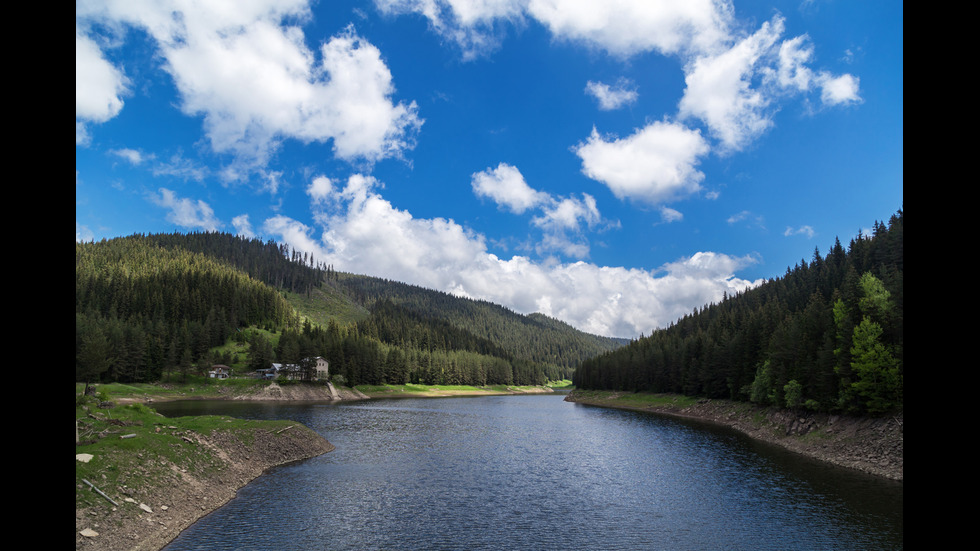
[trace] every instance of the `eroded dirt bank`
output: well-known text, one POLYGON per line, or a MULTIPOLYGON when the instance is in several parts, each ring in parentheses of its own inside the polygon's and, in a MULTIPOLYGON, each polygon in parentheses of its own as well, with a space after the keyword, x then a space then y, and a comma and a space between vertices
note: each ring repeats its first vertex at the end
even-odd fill
POLYGON ((282 385, 273 382, 258 391, 250 394, 234 396, 234 400, 247 400, 264 401, 268 400, 279 401, 334 401, 338 400, 347 401, 368 399, 369 397, 356 389, 331 385, 308 385, 304 384, 282 385))
POLYGON ((422 390, 407 390, 395 388, 373 392, 366 394, 355 388, 331 385, 287 384, 280 385, 274 381, 260 387, 249 388, 246 392, 227 386, 218 387, 215 393, 192 397, 180 394, 154 395, 146 395, 117 399, 119 403, 128 403, 141 402, 152 406, 153 402, 191 399, 212 400, 277 401, 295 401, 326 402, 363 400, 375 398, 432 398, 456 396, 479 396, 554 393, 550 387, 509 387, 505 390, 474 389, 443 389, 439 387, 426 388, 422 390))
POLYGON ((140 472, 128 473, 128 477, 142 477, 156 480, 152 490, 135 491, 122 488, 111 496, 119 505, 114 506, 106 500, 93 498, 95 505, 81 509, 76 508, 76 549, 93 550, 157 550, 169 543, 184 529, 232 499, 239 489, 272 467, 317 456, 333 450, 334 446, 321 436, 303 425, 297 423, 287 429, 274 432, 260 430, 251 432, 246 443, 235 432, 217 431, 209 435, 188 432, 185 437, 210 450, 215 457, 214 468, 205 476, 192 474, 172 464, 161 464, 162 460, 152 460, 139 467, 140 472))
POLYGON ((749 404, 720 400, 701 400, 692 406, 682 407, 668 405, 648 406, 632 406, 616 404, 616 400, 627 393, 577 393, 573 391, 564 400, 600 406, 651 412, 718 423, 738 430, 754 438, 836 465, 903 482, 903 414, 879 418, 864 418, 812 413, 795 413, 787 410, 759 408, 749 404))
MULTIPOLYGON (((212 472, 206 476, 196 476, 174 465, 151 459, 138 472, 128 473, 126 478, 154 479, 154 490, 141 492, 123 488, 111 496, 119 505, 114 505, 98 497, 93 497, 94 505, 76 509, 76 549, 93 550, 156 550, 163 547, 196 521, 222 506, 235 496, 238 490, 270 468, 319 455, 333 450, 334 446, 321 436, 297 422, 290 430, 275 433, 256 431, 247 444, 232 432, 218 432, 208 435, 189 433, 185 436, 213 453, 215 459, 212 472)), ((322 402, 364 400, 372 398, 354 388, 270 383, 257 391, 241 394, 228 387, 220 388, 217 396, 208 396, 200 399, 274 401, 313 401, 322 402)), ((152 402, 187 399, 179 395, 146 396, 118 399, 121 404, 141 402, 152 406, 152 402)), ((432 389, 424 395, 431 397, 476 394, 502 394, 498 392, 441 392, 432 389)), ((514 389, 511 394, 548 392, 552 389, 514 389)))

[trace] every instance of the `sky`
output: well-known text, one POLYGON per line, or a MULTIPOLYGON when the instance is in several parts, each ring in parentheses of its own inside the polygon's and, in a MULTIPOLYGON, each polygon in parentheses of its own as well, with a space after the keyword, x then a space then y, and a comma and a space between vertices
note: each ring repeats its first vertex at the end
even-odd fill
POLYGON ((634 338, 667 326, 692 310, 785 274, 787 269, 849 241, 903 208, 903 4, 892 0, 734 0, 337 0, 76 0, 76 243, 141 233, 222 231, 286 244, 342 271, 370 275, 498 303, 520 313, 542 312, 592 334, 634 338))

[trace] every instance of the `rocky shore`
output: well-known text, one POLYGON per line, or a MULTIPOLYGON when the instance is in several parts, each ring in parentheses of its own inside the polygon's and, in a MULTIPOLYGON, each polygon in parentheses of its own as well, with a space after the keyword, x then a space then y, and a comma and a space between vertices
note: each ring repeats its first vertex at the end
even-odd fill
MULTIPOLYGON (((148 458, 138 472, 126 473, 126 478, 156 479, 151 492, 140 492, 125 488, 120 489, 115 505, 101 499, 81 508, 76 504, 76 550, 109 551, 123 550, 144 551, 160 549, 195 522, 225 504, 236 495, 238 490, 270 468, 316 456, 335 449, 326 439, 298 422, 282 432, 251 431, 247 443, 233 431, 216 431, 207 435, 194 432, 184 433, 183 438, 212 452, 216 459, 213 472, 207 476, 196 476, 176 465, 163 465, 159 458, 148 458)), ((255 391, 240 394, 227 387, 219 388, 217 394, 200 397, 206 399, 261 401, 313 401, 322 402, 364 400, 372 398, 356 389, 331 385, 280 385, 273 382, 255 391)), ((178 394, 120 398, 116 404, 136 404, 189 398, 178 394)), ((441 396, 503 393, 494 391, 451 391, 432 388, 423 393, 406 393, 415 396, 441 396)), ((513 389, 505 393, 513 394, 547 392, 552 389, 513 389)), ((385 393, 382 397, 395 397, 398 393, 385 393)))
POLYGON ((159 458, 148 459, 137 471, 126 476, 155 480, 151 490, 136 491, 123 488, 113 495, 114 505, 107 500, 100 500, 80 509, 76 503, 76 549, 98 551, 132 550, 139 551, 161 549, 194 522, 220 507, 234 497, 239 489, 271 468, 333 451, 334 446, 321 436, 303 425, 295 423, 277 431, 259 430, 249 432, 247 441, 233 431, 215 431, 209 434, 186 432, 182 437, 210 451, 216 459, 213 469, 205 476, 195 475, 176 465, 162 465, 159 458))
POLYGON ((421 397, 478 396, 551 393, 555 391, 548 387, 509 387, 505 390, 497 389, 484 389, 473 387, 469 389, 435 387, 421 387, 416 390, 393 387, 387 390, 375 390, 367 394, 355 388, 332 385, 282 384, 271 382, 264 385, 243 390, 232 387, 219 387, 211 393, 198 395, 174 394, 162 394, 154 395, 146 394, 117 399, 119 403, 143 403, 150 404, 161 401, 203 399, 207 400, 280 401, 310 401, 323 402, 364 400, 375 398, 421 397))
POLYGON ((730 427, 756 439, 832 464, 903 482, 903 414, 878 418, 864 418, 806 412, 800 413, 774 408, 759 408, 750 404, 719 400, 699 400, 691 405, 662 404, 645 406, 625 405, 616 401, 629 393, 572 391, 564 400, 573 402, 661 414, 709 422, 730 427))
MULTIPOLYGON (((206 476, 192 474, 176 465, 164 465, 158 460, 150 460, 126 476, 157 480, 152 490, 136 491, 121 488, 115 504, 100 500, 80 508, 76 503, 76 550, 156 550, 162 548, 187 527, 232 499, 240 488, 273 467, 317 456, 335 449, 328 441, 302 424, 295 423, 283 429, 250 431, 247 440, 234 431, 215 431, 207 434, 190 432, 183 435, 184 439, 210 451, 216 459, 214 467, 206 476)), ((749 404, 721 400, 677 401, 659 401, 655 405, 630 405, 617 401, 627 393, 572 391, 566 401, 662 414, 720 424, 740 431, 752 437, 822 461, 903 482, 903 415, 874 419, 757 408, 749 404)), ((316 401, 369 399, 367 395, 352 389, 271 384, 258 393, 225 398, 240 400, 277 400, 316 401)))
POLYGON ((234 400, 263 401, 335 401, 340 400, 345 401, 369 399, 367 395, 353 388, 337 387, 331 384, 323 385, 286 385, 282 386, 273 382, 256 392, 234 396, 234 400))

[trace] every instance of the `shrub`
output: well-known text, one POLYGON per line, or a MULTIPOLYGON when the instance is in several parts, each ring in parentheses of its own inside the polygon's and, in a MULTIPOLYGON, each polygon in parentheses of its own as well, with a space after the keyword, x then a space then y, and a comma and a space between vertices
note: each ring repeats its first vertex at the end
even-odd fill
POLYGON ((789 381, 784 387, 785 401, 787 407, 795 409, 803 405, 803 388, 801 384, 794 379, 789 381))
POLYGON ((754 403, 765 405, 772 403, 774 398, 774 393, 772 387, 773 382, 770 370, 770 365, 768 359, 764 363, 757 368, 756 376, 751 386, 750 396, 750 400, 754 403))
POLYGON ((156 411, 142 403, 134 403, 126 407, 134 411, 139 414, 144 415, 154 414, 156 411))

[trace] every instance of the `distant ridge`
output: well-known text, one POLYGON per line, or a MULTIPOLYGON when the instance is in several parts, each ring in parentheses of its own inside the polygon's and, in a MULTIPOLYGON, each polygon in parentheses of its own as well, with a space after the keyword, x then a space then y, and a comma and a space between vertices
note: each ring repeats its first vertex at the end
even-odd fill
POLYGON ((330 358, 331 372, 349 384, 424 382, 432 384, 537 384, 568 378, 584 359, 621 347, 622 341, 587 334, 542 314, 521 315, 499 305, 378 278, 337 272, 329 265, 279 244, 217 232, 137 235, 92 243, 76 243, 76 376, 81 380, 153 381, 169 373, 199 373, 217 358, 244 371, 276 361, 291 363, 315 354, 330 358), (217 349, 233 337, 247 343, 247 358, 218 358, 217 349))

